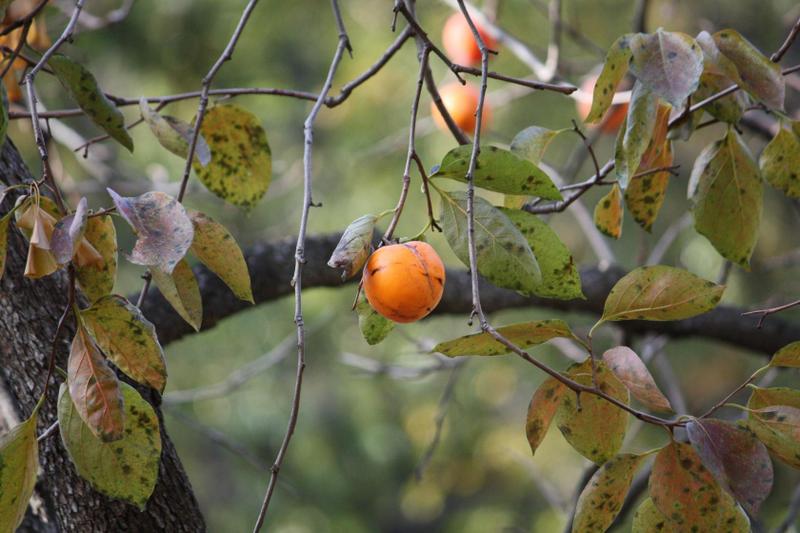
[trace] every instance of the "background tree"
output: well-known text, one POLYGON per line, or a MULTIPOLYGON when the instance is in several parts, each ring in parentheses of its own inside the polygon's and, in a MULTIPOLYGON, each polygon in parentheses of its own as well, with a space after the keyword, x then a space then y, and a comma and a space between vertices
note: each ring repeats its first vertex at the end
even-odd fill
MULTIPOLYGON (((731 518, 734 530, 757 529, 790 527, 800 505, 791 456, 797 446, 794 392, 749 390, 745 385, 791 386, 798 331, 789 318, 794 291, 796 198, 793 45, 799 15, 788 2, 686 5, 665 1, 486 2, 477 9, 456 1, 427 4, 366 2, 312 6, 170 2, 165 5, 140 1, 83 6, 83 2, 14 2, 4 32, 9 126, 0 174, 8 192, 2 206, 7 256, 0 297, 3 379, 12 409, 3 455, 33 451, 30 435, 40 436, 36 516, 29 511, 24 526, 34 530, 202 530, 204 520, 165 428, 171 429, 211 530, 251 528, 258 506, 272 529, 485 531, 502 527, 549 530, 573 523, 576 530, 646 528, 674 500, 684 505, 672 525, 717 526, 731 518), (374 222, 386 240, 424 235, 448 264, 444 294, 433 318, 395 328, 372 349, 358 335, 352 289, 309 289, 341 285, 340 271, 326 266, 343 229, 365 212, 375 214, 335 266, 356 272, 369 250, 374 222), (145 444, 136 462, 116 462, 117 470, 87 468, 80 453, 135 442, 123 432, 131 428, 145 444), (627 113, 616 138, 610 117, 596 127, 571 124, 576 103, 593 103, 588 120, 601 119, 617 81, 627 113), (460 58, 439 32, 454 15, 486 44, 460 58), (684 502, 670 479, 681 479, 723 501, 714 513, 698 513, 700 500, 684 502), (459 111, 443 87, 455 77, 470 81, 473 113, 459 111), (108 297, 111 219, 123 257, 113 291, 129 298, 108 297), (541 441, 552 410, 556 424, 575 450, 604 467, 597 472, 554 436, 541 441), (771 493, 764 446, 731 423, 739 420, 765 444, 776 460, 771 493), (615 488, 613 501, 598 500, 591 488, 604 479, 615 488), (147 322, 153 322, 170 366, 166 392, 160 350, 147 322), (589 73, 601 78, 593 95, 574 89, 589 73), (492 239, 516 246, 485 255, 488 220, 492 239), (761 468, 746 470, 733 457, 751 457, 761 468), (644 293, 634 311, 625 286, 644 293), (502 349, 522 357, 479 358, 502 349), (749 402, 749 415, 723 404, 749 402), (676 265, 677 269, 636 270, 652 264, 676 265), (15 426, 35 412, 37 423, 15 426)), ((8 517, 7 486, 22 487, 19 462, 4 461, 0 504, 8 517)), ((377 316, 361 316, 372 343, 391 328, 377 316)))

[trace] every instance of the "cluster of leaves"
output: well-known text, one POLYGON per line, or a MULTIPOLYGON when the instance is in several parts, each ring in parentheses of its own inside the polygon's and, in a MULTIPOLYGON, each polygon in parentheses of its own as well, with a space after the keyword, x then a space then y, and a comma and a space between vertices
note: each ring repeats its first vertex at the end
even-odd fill
MULTIPOLYGON (((137 383, 163 393, 167 377, 164 355, 154 327, 130 301, 113 293, 117 267, 117 237, 112 215, 119 215, 132 226, 137 240, 127 260, 146 267, 165 298, 190 325, 199 330, 202 323, 202 303, 198 284, 186 256, 190 254, 220 277, 238 298, 253 303, 250 274, 242 252, 229 230, 205 214, 184 207, 179 200, 161 192, 149 192, 137 197, 123 197, 108 189, 114 207, 92 213, 83 197, 71 213, 40 193, 41 182, 13 186, 1 192, 0 201, 14 189, 28 189, 0 220, 0 276, 4 274, 8 233, 13 224, 28 240, 28 254, 24 276, 35 280, 67 268, 84 298, 70 296, 70 309, 77 325, 58 398, 58 420, 62 441, 78 473, 100 492, 144 507, 157 483, 161 450, 161 437, 158 416, 139 390, 118 378, 115 368, 137 383)), ((196 141, 193 164, 197 177, 215 194, 235 205, 250 208, 266 193, 271 177, 271 155, 264 131, 251 113, 232 105, 220 105, 209 108, 196 141)), ((30 418, 0 439, 0 531, 13 530, 22 519, 35 482, 38 466, 36 433, 38 406, 30 418)), ((121 113, 100 88, 94 76, 85 67, 57 53, 47 63, 73 99, 90 119, 130 151, 134 148, 121 113)), ((141 100, 141 113, 159 142, 170 151, 186 160, 195 134, 193 126, 174 117, 160 115, 141 100)))

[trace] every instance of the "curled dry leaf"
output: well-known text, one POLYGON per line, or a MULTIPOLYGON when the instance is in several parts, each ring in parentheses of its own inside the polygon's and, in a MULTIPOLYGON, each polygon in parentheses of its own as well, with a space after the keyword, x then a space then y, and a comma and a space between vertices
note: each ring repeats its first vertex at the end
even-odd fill
POLYGON ((342 269, 342 277, 343 281, 352 277, 361 270, 370 254, 373 234, 377 219, 375 215, 368 214, 360 217, 348 225, 327 263, 331 268, 342 269))
POLYGON ((17 213, 17 226, 29 238, 29 245, 24 276, 35 279, 49 275, 58 270, 59 266, 52 254, 50 241, 56 222, 55 217, 40 205, 31 200, 27 207, 21 206, 17 213))
POLYGON ((137 240, 128 259, 133 263, 155 268, 169 275, 189 249, 194 237, 194 227, 183 205, 174 198, 162 192, 151 191, 137 197, 122 197, 112 190, 107 189, 119 213, 125 218, 135 231, 137 240))

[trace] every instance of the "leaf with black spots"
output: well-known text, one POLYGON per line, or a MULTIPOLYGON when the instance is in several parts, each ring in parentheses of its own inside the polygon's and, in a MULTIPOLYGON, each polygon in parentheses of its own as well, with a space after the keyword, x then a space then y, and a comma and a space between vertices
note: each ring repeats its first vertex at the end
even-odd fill
POLYGON ((542 282, 535 287, 534 292, 537 296, 567 300, 585 297, 582 290, 580 276, 570 251, 551 228, 534 214, 514 209, 498 208, 520 231, 526 239, 539 265, 542 277, 542 282))
POLYGON ((720 300, 725 287, 703 279, 687 271, 678 268, 660 265, 636 268, 617 282, 608 295, 600 322, 624 320, 639 320, 664 321, 681 320, 704 313, 714 308, 720 300))
POLYGON ((698 455, 690 444, 673 441, 657 453, 650 477, 649 484, 650 495, 656 508, 673 524, 678 531, 688 531, 692 528, 697 531, 716 531, 722 515, 720 502, 723 495, 720 488, 709 471, 704 467, 698 455))
POLYGON ((779 65, 771 61, 746 39, 735 30, 727 29, 714 33, 713 38, 720 52, 735 65, 739 75, 739 81, 742 87, 755 98, 770 107, 779 110, 783 109, 785 93, 785 81, 779 65))
POLYGON ((194 237, 194 227, 183 205, 174 198, 162 192, 152 191, 136 197, 122 197, 112 190, 107 189, 119 213, 125 218, 135 231, 137 238, 135 245, 128 259, 133 263, 158 269, 168 274, 172 272, 178 262, 185 256, 191 245, 194 237))
POLYGON ((81 316, 90 334, 109 359, 126 374, 138 382, 146 384, 162 393, 165 387, 167 374, 163 350, 158 341, 154 325, 145 318, 139 309, 121 296, 109 295, 98 300, 88 309, 81 311, 81 316))
POLYGON ((696 41, 688 35, 678 32, 668 32, 660 29, 651 34, 637 34, 631 39, 630 46, 632 53, 630 70, 645 87, 677 108, 682 106, 687 97, 697 89, 703 69, 703 53, 696 41))
POLYGON ((117 240, 115 227, 111 216, 107 215, 91 217, 87 221, 84 238, 102 257, 102 261, 83 265, 76 265, 76 277, 82 291, 90 301, 94 301, 112 292, 115 284, 117 265, 117 240))
POLYGON ((561 133, 571 130, 567 129, 551 130, 543 127, 534 125, 524 129, 518 133, 512 140, 509 147, 510 151, 520 157, 526 159, 536 165, 540 163, 544 153, 552 140, 561 133))
MULTIPOLYGON (((575 393, 568 392, 563 397, 556 415, 556 424, 563 435, 576 451, 597 464, 603 464, 617 454, 623 444, 628 421, 628 413, 610 402, 594 394, 581 394, 579 404, 575 393)), ((629 394, 627 389, 602 361, 596 361, 596 369, 597 387, 606 394, 625 404, 629 404, 629 394)), ((567 370, 566 375, 582 385, 592 386, 591 360, 587 358, 584 362, 572 366, 567 370)))
MULTIPOLYGON (((142 116, 156 138, 163 147, 174 154, 184 159, 188 157, 190 147, 193 135, 193 129, 191 125, 177 118, 167 115, 161 115, 156 111, 149 107, 146 98, 142 97, 139 103, 142 116)), ((202 135, 198 135, 194 156, 202 167, 209 164, 211 160, 211 155, 209 147, 202 135)))
POLYGON ((249 271, 243 254, 235 239, 227 229, 205 214, 191 210, 187 210, 194 227, 194 237, 190 250, 202 263, 218 276, 232 291, 236 297, 254 304, 249 271))
POLYGON ((362 216, 350 223, 343 233, 327 264, 330 268, 342 269, 342 280, 352 277, 361 270, 370 254, 375 225, 378 219, 375 215, 368 214, 362 216))
POLYGON ((550 377, 541 384, 532 397, 528 409, 525 429, 527 438, 533 455, 543 440, 560 404, 562 396, 569 391, 561 382, 554 378, 550 377))
POLYGON ((769 142, 762 152, 759 159, 759 166, 763 177, 769 184, 791 198, 800 199, 800 140, 796 132, 800 127, 800 123, 792 122, 792 131, 785 128, 782 124, 774 138, 769 142))
POLYGON ((629 43, 637 34, 627 34, 618 38, 610 47, 605 58, 603 68, 594 86, 591 110, 585 121, 592 124, 602 119, 612 103, 613 97, 620 82, 627 72, 632 53, 629 43))
POLYGON ((623 218, 623 213, 622 192, 618 184, 615 183, 607 194, 599 200, 595 207, 594 214, 594 225, 604 234, 615 239, 619 239, 621 235, 623 218))
POLYGON ((217 105, 207 110, 200 131, 209 146, 211 156, 210 163, 204 166, 198 161, 193 161, 193 167, 200 181, 212 192, 227 202, 242 207, 251 208, 264 196, 270 184, 272 175, 272 164, 271 151, 266 134, 257 117, 248 111, 234 105, 217 105))
MULTIPOLYGON (((497 328, 497 332, 507 340, 522 349, 541 344, 555 338, 575 338, 568 325, 560 319, 552 319, 514 324, 497 328)), ((506 354, 511 351, 507 346, 498 341, 487 332, 480 332, 437 344, 432 351, 441 353, 449 357, 464 356, 493 356, 506 354)))
POLYGON ((625 346, 618 346, 604 352, 603 359, 606 364, 617 377, 628 389, 633 397, 649 408, 657 411, 672 412, 672 408, 669 401, 659 389, 645 364, 634 351, 625 346))
MULTIPOLYGON (((562 200, 561 194, 548 175, 534 163, 509 151, 493 146, 486 146, 481 148, 476 164, 473 179, 474 185, 485 189, 508 194, 535 196, 551 200, 562 200)), ((431 177, 443 177, 466 183, 466 176, 472 151, 472 144, 457 147, 446 154, 437 170, 431 177)))
POLYGON ((631 178, 636 172, 653 136, 659 113, 659 100, 655 93, 646 88, 641 82, 637 81, 634 86, 624 128, 620 129, 616 140, 615 153, 615 170, 619 185, 622 189, 626 189, 631 178))
POLYGON ((572 528, 572 533, 588 533, 592 532, 603 533, 610 527, 621 509, 633 481, 634 475, 648 455, 620 454, 606 462, 591 478, 581 493, 577 502, 572 528))
POLYGON ((715 419, 694 419, 687 424, 686 429, 689 440, 706 468, 714 477, 722 488, 726 490, 752 515, 757 515, 760 507, 772 488, 773 478, 773 468, 766 447, 749 432, 729 422, 715 419))
POLYGON ((202 299, 198 283, 191 268, 185 260, 180 260, 170 275, 156 268, 151 269, 152 279, 164 297, 181 317, 198 332, 202 324, 202 299))
MULTIPOLYGON (((756 437, 780 459, 794 468, 800 468, 800 408, 790 405, 775 404, 757 408, 753 399, 756 395, 755 391, 748 405, 748 417, 743 423, 745 427, 754 433, 756 437)), ((770 389, 761 389, 761 391, 770 391, 770 389)), ((767 403, 774 403, 774 399, 767 403)), ((762 402, 765 395, 762 394, 762 402)))
POLYGON ((365 296, 361 295, 356 306, 356 310, 358 317, 359 328, 365 341, 370 345, 375 345, 383 341, 394 328, 395 323, 376 312, 370 305, 365 296))
POLYGON ((104 442, 97 439, 76 412, 68 389, 62 385, 59 395, 58 411, 61 439, 78 474, 85 479, 98 491, 108 496, 130 502, 143 510, 155 487, 158 477, 162 445, 158 418, 153 409, 134 388, 125 383, 120 383, 121 391, 124 399, 125 429, 122 439, 112 442, 104 442))
POLYGON ((0 437, 0 531, 9 532, 15 531, 25 517, 29 502, 34 490, 39 466, 38 461, 38 446, 36 433, 37 413, 35 410, 30 418, 10 430, 0 437))
POLYGON ((122 439, 124 423, 123 402, 117 377, 87 332, 83 327, 78 327, 70 351, 67 368, 67 383, 77 412, 96 437, 107 442, 122 439))
POLYGON ((758 169, 742 139, 732 127, 724 138, 714 143, 699 156, 692 171, 689 189, 695 201, 694 211, 695 227, 698 232, 705 236, 722 256, 748 270, 749 262, 757 240, 761 220, 763 187, 758 169))
POLYGON ((666 519, 662 513, 658 510, 650 497, 646 497, 636 510, 634 514, 631 533, 652 533, 656 532, 663 533, 677 533, 678 529, 666 519))
POLYGON ((106 96, 92 73, 83 66, 64 55, 55 53, 48 60, 48 64, 70 96, 94 123, 101 127, 107 133, 130 151, 133 152, 133 141, 125 127, 123 114, 119 110, 106 96))
MULTIPOLYGON (((533 295, 543 278, 538 262, 525 237, 507 216, 481 197, 475 197, 473 205, 474 209, 474 232, 478 272, 496 286, 511 289, 525 295, 533 295)), ((454 253, 465 265, 469 266, 466 193, 453 191, 441 193, 441 216, 445 237, 454 253)))

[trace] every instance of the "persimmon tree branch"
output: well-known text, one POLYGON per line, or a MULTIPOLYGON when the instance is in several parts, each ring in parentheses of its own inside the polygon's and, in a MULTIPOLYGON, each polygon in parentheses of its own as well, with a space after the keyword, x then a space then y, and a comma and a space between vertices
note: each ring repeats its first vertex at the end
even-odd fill
POLYGON ((269 481, 254 529, 254 533, 260 531, 267 513, 278 477, 282 465, 295 429, 299 413, 303 376, 305 368, 305 332, 302 306, 303 270, 306 263, 305 248, 306 235, 310 208, 314 206, 312 198, 312 156, 314 123, 332 85, 333 79, 345 51, 351 49, 349 38, 344 25, 337 0, 331 0, 332 8, 339 34, 338 43, 323 86, 316 101, 304 123, 304 149, 303 160, 304 176, 303 199, 299 230, 295 250, 294 273, 292 279, 295 298, 295 321, 297 329, 297 367, 290 416, 286 432, 271 469, 269 481))

